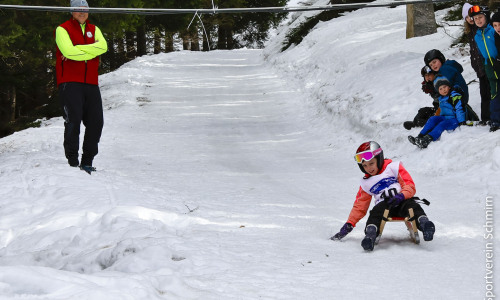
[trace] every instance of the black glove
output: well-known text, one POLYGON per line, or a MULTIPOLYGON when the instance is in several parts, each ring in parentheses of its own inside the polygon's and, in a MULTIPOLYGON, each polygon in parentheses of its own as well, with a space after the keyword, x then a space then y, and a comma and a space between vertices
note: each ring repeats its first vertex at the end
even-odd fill
POLYGON ((422 84, 422 91, 427 94, 431 94, 435 93, 435 89, 433 84, 434 83, 430 82, 423 81, 422 84))
POLYGON ((453 87, 452 90, 453 91, 461 95, 464 95, 464 91, 463 90, 460 86, 457 85, 453 87))

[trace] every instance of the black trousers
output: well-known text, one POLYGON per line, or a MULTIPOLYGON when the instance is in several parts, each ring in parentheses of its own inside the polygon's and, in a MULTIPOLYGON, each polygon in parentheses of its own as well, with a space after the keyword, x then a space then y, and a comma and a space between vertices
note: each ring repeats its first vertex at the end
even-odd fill
POLYGON ((85 131, 82 149, 82 155, 81 164, 91 166, 94 158, 98 152, 98 145, 102 132, 104 121, 103 115, 102 100, 99 87, 94 85, 72 82, 67 83, 62 83, 59 87, 59 91, 60 99, 63 110, 63 116, 65 121, 64 142, 65 155, 69 162, 78 161, 80 126, 83 121, 85 127, 85 131))
POLYGON ((478 77, 479 81, 481 100, 481 113, 480 113, 482 122, 483 121, 489 121, 490 119, 490 102, 491 98, 490 85, 488 79, 486 75, 482 76, 484 77, 478 77))
POLYGON ((436 111, 437 110, 433 107, 422 107, 424 108, 420 108, 417 114, 414 118, 413 123, 414 121, 414 126, 419 127, 423 127, 429 118, 435 115, 436 111))
MULTIPOLYGON (((403 201, 399 206, 391 208, 389 212, 389 217, 409 217, 409 209, 412 208, 414 212, 414 216, 416 220, 417 228, 420 228, 420 225, 417 219, 421 216, 426 214, 425 213, 421 206, 412 198, 403 201)), ((387 202, 383 201, 373 207, 369 214, 366 226, 372 224, 377 226, 377 236, 379 233, 380 227, 385 209, 388 208, 387 202)))

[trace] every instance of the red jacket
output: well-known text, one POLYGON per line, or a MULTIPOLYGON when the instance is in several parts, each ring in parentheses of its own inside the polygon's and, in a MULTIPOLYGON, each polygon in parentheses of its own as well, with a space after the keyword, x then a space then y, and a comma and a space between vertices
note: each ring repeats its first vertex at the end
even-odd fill
MULTIPOLYGON (((77 82, 98 85, 98 77, 99 57, 95 57, 94 59, 87 61, 62 60, 62 54, 58 47, 56 47, 56 65, 57 83, 58 87, 61 83, 68 82, 77 82)), ((60 25, 63 28, 67 31, 74 46, 75 45, 95 44, 95 25, 86 23, 85 30, 85 34, 83 34, 82 29, 78 21, 71 19, 60 25)))

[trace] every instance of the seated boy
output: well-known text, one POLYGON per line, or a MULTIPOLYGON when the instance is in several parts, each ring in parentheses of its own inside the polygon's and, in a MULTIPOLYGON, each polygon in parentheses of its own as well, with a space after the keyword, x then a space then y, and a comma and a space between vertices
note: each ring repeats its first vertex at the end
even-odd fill
POLYGON ((445 130, 451 131, 455 129, 460 125, 465 125, 466 121, 465 114, 462 103, 462 95, 456 91, 452 89, 452 85, 445 76, 438 76, 434 82, 435 89, 439 91, 440 97, 439 96, 440 115, 431 117, 427 122, 417 137, 408 136, 409 141, 420 148, 426 148, 433 141, 437 140, 445 130))

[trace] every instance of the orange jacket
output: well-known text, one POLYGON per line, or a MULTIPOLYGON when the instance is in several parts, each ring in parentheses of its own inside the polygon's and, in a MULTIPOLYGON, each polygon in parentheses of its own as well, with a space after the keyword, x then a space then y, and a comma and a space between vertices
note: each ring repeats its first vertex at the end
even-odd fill
MULTIPOLYGON (((353 207, 348 218, 347 222, 355 226, 359 220, 361 220, 366 214, 370 206, 372 196, 366 192, 360 187, 357 194, 353 207)), ((414 182, 412 178, 405 168, 404 168, 402 163, 400 163, 398 173, 398 181, 401 186, 401 193, 403 193, 406 199, 412 198, 415 194, 416 190, 414 182)), ((391 159, 385 159, 382 169, 377 173, 381 174, 392 161, 391 159)))

